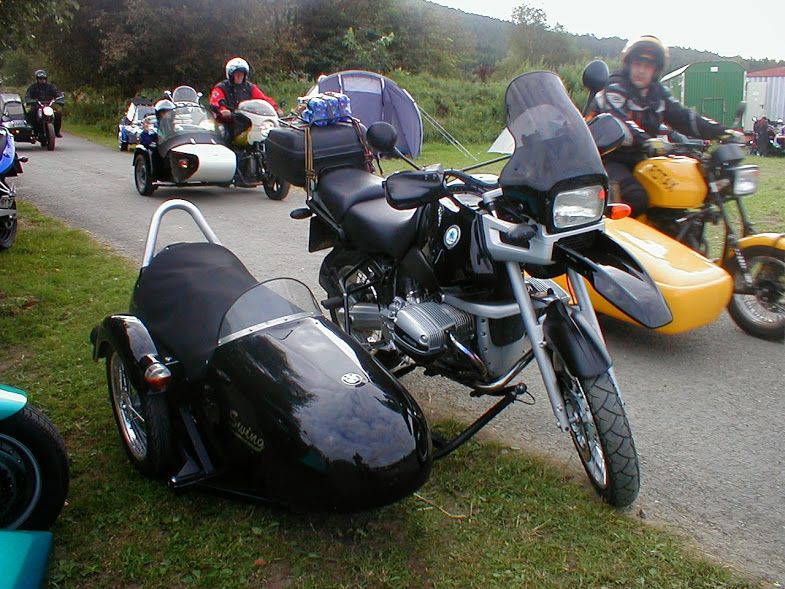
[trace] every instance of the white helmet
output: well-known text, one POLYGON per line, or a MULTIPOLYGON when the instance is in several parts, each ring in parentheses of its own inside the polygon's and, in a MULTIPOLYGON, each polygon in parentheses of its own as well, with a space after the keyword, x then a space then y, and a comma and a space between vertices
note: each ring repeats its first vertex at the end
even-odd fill
POLYGON ((227 80, 232 81, 232 77, 235 72, 239 70, 244 72, 247 80, 250 70, 249 65, 247 61, 239 57, 236 57, 229 60, 226 64, 225 69, 227 80))

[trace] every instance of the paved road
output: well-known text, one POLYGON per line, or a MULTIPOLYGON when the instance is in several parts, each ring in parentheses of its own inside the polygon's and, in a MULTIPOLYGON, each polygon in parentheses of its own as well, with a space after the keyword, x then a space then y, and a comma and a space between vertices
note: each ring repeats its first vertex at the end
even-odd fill
MULTIPOLYGON (((701 549, 723 562, 785 587, 785 438, 780 428, 785 412, 784 345, 757 340, 742 333, 725 314, 712 325, 686 334, 667 336, 608 319, 603 323, 641 458, 643 491, 630 513, 671 527, 695 541, 701 549)), ((158 189, 151 198, 138 195, 133 187, 130 155, 103 148, 66 134, 52 153, 28 145, 18 150, 31 158, 18 182, 20 198, 31 201, 48 214, 89 232, 97 239, 135 261, 141 260, 149 220, 156 207, 167 198, 186 198, 199 206, 224 244, 234 251, 259 279, 284 275, 300 277, 321 297, 316 278, 322 255, 306 253, 307 222, 289 219, 289 210, 302 205, 304 194, 297 189, 283 202, 268 201, 261 190, 233 189, 158 189)), ((530 368, 524 376, 537 399, 536 406, 513 405, 488 430, 512 444, 542 453, 576 475, 576 480, 586 480, 568 437, 558 432, 537 372, 530 368)), ((449 382, 415 374, 405 377, 404 383, 428 409, 468 417, 480 413, 484 404, 449 382)), ((198 234, 185 214, 177 211, 168 216, 158 244, 195 238, 198 234)))

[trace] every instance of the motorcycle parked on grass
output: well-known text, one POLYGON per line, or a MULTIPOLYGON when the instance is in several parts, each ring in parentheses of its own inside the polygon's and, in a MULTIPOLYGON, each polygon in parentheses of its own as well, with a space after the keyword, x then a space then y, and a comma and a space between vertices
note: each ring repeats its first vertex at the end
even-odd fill
POLYGON ((28 403, 24 391, 0 383, 0 530, 48 530, 56 520, 64 505, 70 481, 68 459, 63 439, 49 419, 37 409, 28 403))
MULTIPOLYGON (((740 143, 719 141, 708 151, 704 140, 666 144, 667 155, 647 158, 635 166, 634 174, 644 187, 649 197, 649 209, 638 220, 688 246, 714 262, 732 278, 733 292, 727 303, 728 313, 736 324, 747 333, 764 340, 785 341, 785 233, 756 233, 742 199, 756 192, 758 183, 758 166, 741 164, 745 154, 740 143), (716 255, 712 250, 708 236, 709 227, 719 225, 722 233, 722 243, 716 255), (731 207, 735 208, 741 227, 741 235, 735 230, 731 207)), ((607 68, 592 66, 594 74, 584 75, 584 82, 591 93, 596 93, 603 87, 607 78, 607 68)), ((744 114, 742 104, 737 115, 744 114)))
MULTIPOLYGON (((613 369, 582 275, 624 312, 651 328, 672 320, 667 306, 645 269, 602 231, 608 185, 595 140, 555 73, 532 71, 513 80, 506 91, 507 126, 515 140, 515 151, 496 182, 458 170, 444 170, 439 165, 416 170, 399 172, 382 179, 362 165, 364 148, 356 135, 352 146, 346 123, 311 129, 313 152, 302 158, 303 130, 292 127, 271 131, 267 146, 273 171, 295 184, 316 175, 304 208, 292 211, 293 218, 310 219, 309 252, 331 248, 320 269, 319 281, 329 297, 321 304, 330 311, 333 321, 399 376, 421 366, 427 375, 441 375, 469 388, 472 396, 498 396, 501 400, 452 441, 438 439, 434 458, 444 457, 468 439, 507 406, 531 393, 523 382, 515 382, 524 368, 536 362, 560 429, 570 434, 590 481, 601 498, 613 506, 631 505, 639 493, 639 460, 613 369), (550 279, 566 273, 574 298, 550 279), (304 160, 314 163, 308 172, 304 160)), ((395 149, 396 130, 387 123, 374 123, 367 131, 367 140, 375 150, 407 159, 395 149)), ((610 150, 623 141, 621 126, 608 116, 593 122, 600 146, 610 150)))
POLYGON ((378 507, 406 497, 422 486, 431 471, 432 449, 430 433, 423 414, 406 390, 365 351, 324 317, 307 286, 289 277, 257 282, 240 261, 222 245, 198 209, 188 201, 171 200, 160 205, 151 222, 139 277, 133 291, 130 313, 107 316, 91 333, 95 360, 105 359, 109 394, 120 436, 131 463, 146 477, 165 478, 176 491, 196 486, 299 510, 354 511, 378 507), (188 212, 208 241, 171 244, 155 253, 162 217, 172 209, 188 212))
POLYGON ((32 109, 35 120, 34 127, 35 135, 40 144, 49 151, 54 151, 56 142, 56 134, 54 122, 55 112, 53 104, 65 105, 64 95, 48 100, 33 100, 28 103, 28 109, 32 109))
POLYGON ((26 157, 17 157, 15 143, 12 133, 4 127, 0 127, 0 251, 7 249, 14 243, 18 227, 18 220, 16 200, 16 189, 13 183, 9 184, 7 179, 16 176, 23 171, 21 164, 28 161, 26 157))

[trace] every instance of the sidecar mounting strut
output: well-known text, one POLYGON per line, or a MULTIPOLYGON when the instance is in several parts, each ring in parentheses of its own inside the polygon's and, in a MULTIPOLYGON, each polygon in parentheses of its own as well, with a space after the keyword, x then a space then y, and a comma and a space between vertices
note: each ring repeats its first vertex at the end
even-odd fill
POLYGON ((441 459, 466 442, 485 426, 503 410, 509 405, 515 401, 522 395, 529 394, 526 385, 521 383, 504 389, 494 393, 503 397, 500 400, 461 433, 451 440, 446 440, 438 434, 434 435, 434 451, 433 456, 435 460, 441 459))

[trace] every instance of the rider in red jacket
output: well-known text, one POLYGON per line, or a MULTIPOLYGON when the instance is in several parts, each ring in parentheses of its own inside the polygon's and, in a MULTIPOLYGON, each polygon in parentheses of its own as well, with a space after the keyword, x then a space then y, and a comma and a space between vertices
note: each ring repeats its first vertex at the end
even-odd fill
MULTIPOLYGON (((238 57, 229 60, 225 65, 226 79, 215 86, 211 92, 210 101, 210 106, 216 114, 218 120, 231 131, 233 119, 232 114, 241 101, 251 99, 261 99, 270 103, 275 109, 279 116, 283 115, 282 111, 273 99, 263 93, 260 88, 248 80, 249 68, 247 61, 238 57)), ((230 133, 231 137, 235 133, 230 133)))

